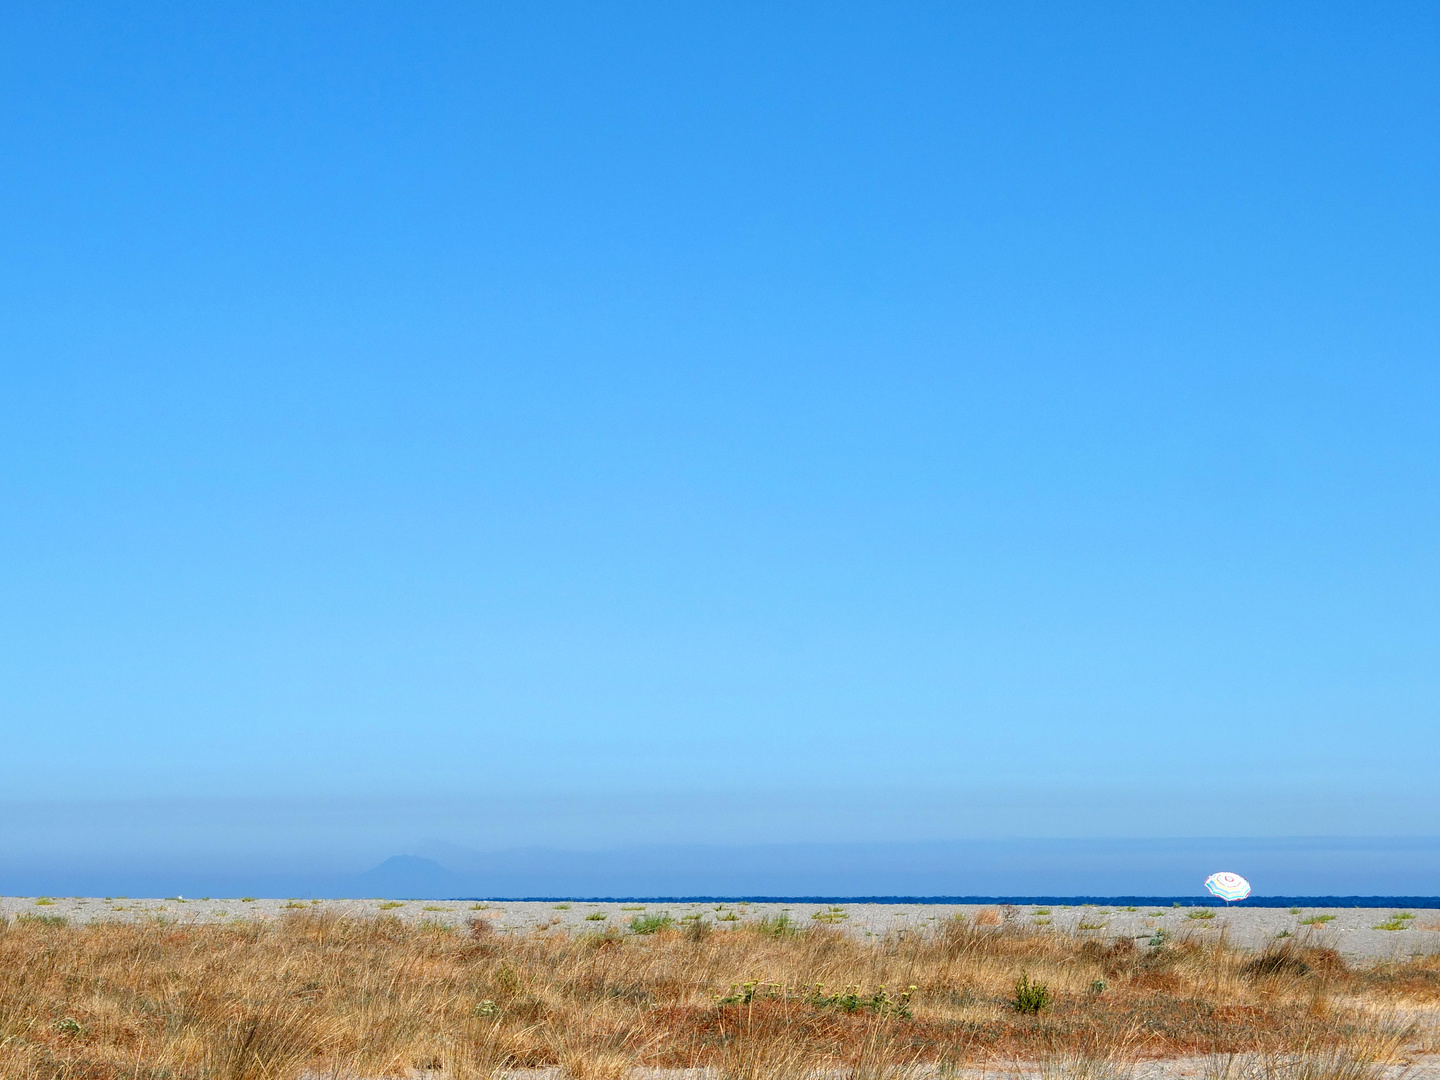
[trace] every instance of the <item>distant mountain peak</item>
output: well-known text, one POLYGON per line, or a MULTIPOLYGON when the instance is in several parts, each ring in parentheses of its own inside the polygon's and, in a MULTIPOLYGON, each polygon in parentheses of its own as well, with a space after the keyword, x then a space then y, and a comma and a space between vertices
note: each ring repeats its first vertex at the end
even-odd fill
POLYGON ((466 879, 432 859, 411 855, 395 855, 386 859, 379 865, 359 875, 357 880, 363 889, 373 895, 405 899, 432 899, 457 897, 466 892, 466 879))

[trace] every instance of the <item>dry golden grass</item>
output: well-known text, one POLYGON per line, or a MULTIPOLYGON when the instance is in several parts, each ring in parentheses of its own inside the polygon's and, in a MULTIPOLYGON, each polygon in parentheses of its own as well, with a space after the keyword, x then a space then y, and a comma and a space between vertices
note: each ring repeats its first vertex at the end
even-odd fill
POLYGON ((950 1067, 988 1060, 1027 1059, 1048 1075, 1105 1079, 1124 1075, 1123 1063, 1138 1058, 1212 1053, 1216 1061, 1289 1062, 1293 1080, 1324 1080, 1294 1071, 1344 1059, 1359 1067, 1403 1053, 1412 1018, 1440 1008, 1440 958, 1351 968, 1333 952, 1290 941, 1257 957, 1215 941, 1169 941, 1154 949, 1131 940, 1084 940, 1007 921, 992 927, 952 921, 936 931, 865 941, 832 928, 741 925, 727 931, 700 925, 649 935, 500 934, 479 920, 470 934, 402 923, 390 916, 353 920, 302 911, 279 921, 215 925, 11 923, 0 932, 0 1077, 153 1080, 292 1080, 299 1077, 388 1077, 425 1069, 451 1080, 485 1080, 510 1067, 557 1066, 572 1080, 618 1080, 635 1066, 710 1066, 722 1080, 782 1080, 830 1069, 853 1080, 901 1080, 922 1063, 950 1067), (1050 987, 1054 1004, 1038 1015, 1020 1015, 1009 1003, 1021 973, 1050 987))

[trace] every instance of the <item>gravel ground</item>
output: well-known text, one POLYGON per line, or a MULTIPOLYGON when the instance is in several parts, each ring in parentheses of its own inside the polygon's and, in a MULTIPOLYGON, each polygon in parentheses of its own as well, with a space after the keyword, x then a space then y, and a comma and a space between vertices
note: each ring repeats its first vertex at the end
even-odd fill
MULTIPOLYGON (((571 931, 593 931, 611 927, 627 928, 632 919, 651 916, 701 917, 721 928, 784 912, 801 925, 827 923, 863 937, 924 930, 961 912, 973 918, 978 911, 998 911, 968 905, 850 904, 835 908, 820 904, 517 902, 406 901, 362 900, 52 898, 0 898, 0 917, 61 916, 72 922, 159 919, 183 923, 221 922, 237 919, 272 919, 300 909, 350 915, 388 914, 407 921, 429 920, 459 927, 472 918, 486 918, 501 932, 533 932, 538 926, 571 931)), ((1306 937, 1356 959, 1396 958, 1440 952, 1440 911, 1362 908, 1288 909, 1250 908, 1142 908, 1137 910, 1089 906, 1045 908, 1027 905, 1006 910, 1007 917, 1056 931, 1108 937, 1152 935, 1161 928, 1173 937, 1190 933, 1208 938, 1225 932, 1232 943, 1254 950, 1284 933, 1306 937), (1211 910, 1213 918, 1196 917, 1211 910)))

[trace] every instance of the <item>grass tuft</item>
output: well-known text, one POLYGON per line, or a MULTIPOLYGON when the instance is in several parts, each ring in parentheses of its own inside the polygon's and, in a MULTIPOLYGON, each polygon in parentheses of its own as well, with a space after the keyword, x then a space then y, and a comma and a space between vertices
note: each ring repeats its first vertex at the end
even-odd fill
POLYGON ((1035 1015, 1049 1007, 1052 1001, 1052 993, 1046 984, 1031 980, 1028 973, 1022 973, 1015 984, 1012 1006, 1016 1012, 1025 1015, 1035 1015))

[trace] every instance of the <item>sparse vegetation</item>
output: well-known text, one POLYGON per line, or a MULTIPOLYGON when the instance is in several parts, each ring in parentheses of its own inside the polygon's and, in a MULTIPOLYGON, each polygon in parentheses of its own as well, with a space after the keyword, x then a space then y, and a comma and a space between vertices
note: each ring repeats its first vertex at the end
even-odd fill
POLYGON ((778 939, 792 937, 799 933, 801 928, 794 922, 788 912, 783 911, 774 916, 764 916, 753 925, 756 931, 765 936, 778 939))
POLYGON ((1410 920, 1414 919, 1413 913, 1407 912, 1397 912, 1388 919, 1374 926, 1378 930, 1394 931, 1407 929, 1411 925, 1410 920))
POLYGON ((602 921, 607 919, 607 913, 600 911, 596 911, 590 913, 585 916, 585 921, 602 921))
POLYGON ((1209 920, 1215 918, 1216 913, 1212 910, 1207 908, 1200 908, 1187 912, 1187 918, 1194 920, 1209 920))
POLYGON ((59 915, 23 913, 17 916, 17 923, 53 928, 68 926, 68 920, 65 916, 59 915))
POLYGON ((384 911, 397 909, 405 906, 403 902, 395 901, 389 901, 379 904, 379 910, 384 911))
MULTIPOLYGON (((992 1059, 1033 1061, 1043 1077, 1067 1075, 1064 1055, 1120 1062, 1143 1030, 1146 1056, 1261 1054, 1323 1064, 1335 1055, 1362 1062, 1404 1042, 1389 1018, 1402 1006, 1411 1015, 1440 1014, 1440 956, 1349 966, 1335 953, 1289 937, 1258 955, 1230 948, 1213 934, 1168 936, 1157 930, 1149 941, 1041 931, 1019 918, 994 928, 947 917, 932 929, 869 939, 814 920, 735 922, 686 917, 637 936, 611 926, 605 933, 501 933, 479 915, 465 928, 406 923, 394 916, 343 918, 306 907, 276 920, 189 925, 105 921, 81 926, 33 911, 0 928, 0 1076, 45 1080, 73 1077, 156 1080, 296 1080, 303 1076, 485 1078, 507 1068, 561 1067, 570 1080, 612 1080, 631 1067, 712 1067, 723 1080, 801 1077, 824 1070, 864 1080, 898 1080, 913 1063, 934 1063, 944 1074, 992 1059)), ((1329 1080, 1374 1080, 1362 1069, 1329 1080)), ((1320 1074, 1285 1073, 1285 1080, 1322 1080, 1320 1074)))
POLYGON ((1334 920, 1336 916, 1329 914, 1318 914, 1305 919, 1300 920, 1300 925, 1309 926, 1323 925, 1334 920))
POLYGON ((654 914, 656 915, 638 916, 631 919, 629 926, 632 933, 640 935, 650 935, 669 928, 676 922, 669 914, 654 914))

